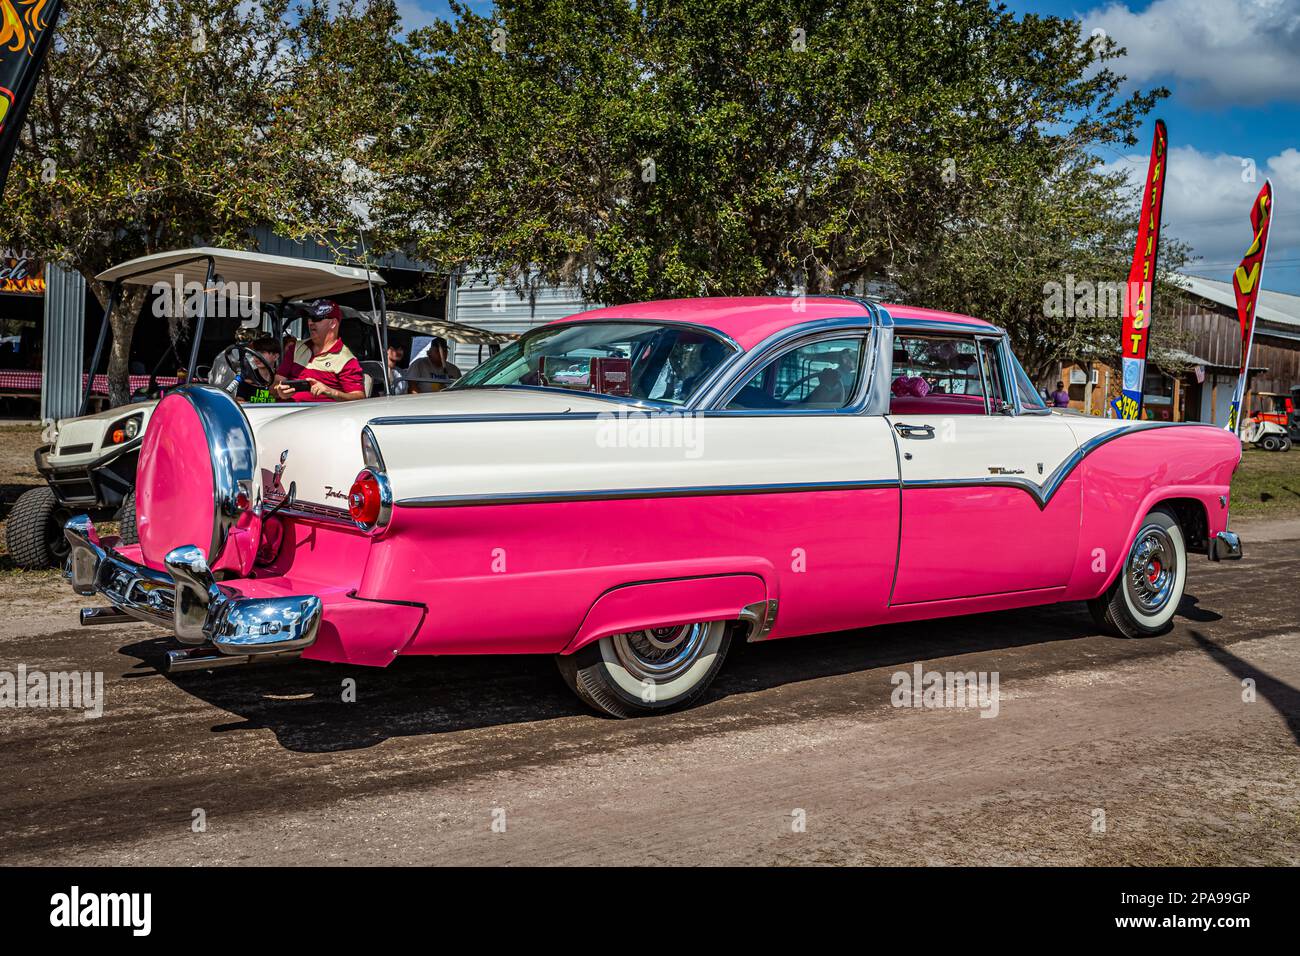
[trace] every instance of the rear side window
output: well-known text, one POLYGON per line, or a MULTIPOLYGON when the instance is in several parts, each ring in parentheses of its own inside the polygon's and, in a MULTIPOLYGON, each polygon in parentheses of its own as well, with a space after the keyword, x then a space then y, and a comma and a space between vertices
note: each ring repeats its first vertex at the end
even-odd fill
POLYGON ((862 374, 864 339, 858 336, 817 341, 794 348, 775 358, 749 379, 725 406, 729 409, 774 409, 833 410, 845 407, 854 400, 862 374))

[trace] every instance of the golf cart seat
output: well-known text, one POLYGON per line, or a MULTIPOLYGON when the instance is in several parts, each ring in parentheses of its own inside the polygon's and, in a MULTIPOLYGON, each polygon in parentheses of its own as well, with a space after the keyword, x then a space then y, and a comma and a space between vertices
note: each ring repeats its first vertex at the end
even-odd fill
POLYGON ((367 398, 373 395, 382 395, 387 394, 385 383, 383 363, 372 360, 361 360, 360 364, 364 374, 364 390, 367 398))

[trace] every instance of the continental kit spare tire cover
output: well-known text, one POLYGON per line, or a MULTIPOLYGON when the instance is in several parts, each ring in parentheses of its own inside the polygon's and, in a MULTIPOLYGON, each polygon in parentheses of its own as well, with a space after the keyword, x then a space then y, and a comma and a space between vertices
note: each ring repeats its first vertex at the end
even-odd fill
POLYGON ((163 559, 173 548, 193 544, 203 551, 210 566, 216 561, 239 512, 238 498, 251 494, 254 459, 252 430, 237 403, 221 390, 205 386, 188 386, 166 394, 152 414, 143 439, 137 472, 136 521, 142 555, 147 566, 164 571, 163 559))

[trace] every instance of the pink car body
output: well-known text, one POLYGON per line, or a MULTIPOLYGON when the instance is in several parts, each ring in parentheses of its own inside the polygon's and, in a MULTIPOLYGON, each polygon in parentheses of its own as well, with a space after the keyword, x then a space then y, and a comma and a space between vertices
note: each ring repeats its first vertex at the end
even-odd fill
POLYGON ((613 636, 724 621, 749 640, 768 640, 886 623, 1098 598, 1116 585, 1145 518, 1158 508, 1176 516, 1187 551, 1237 558, 1241 545, 1227 529, 1229 486, 1241 445, 1224 430, 1198 424, 1133 423, 1063 414, 1041 407, 1000 329, 970 317, 835 297, 676 300, 583 312, 550 328, 685 328, 723 356, 680 405, 537 386, 473 388, 307 408, 238 406, 216 390, 194 387, 167 396, 150 419, 141 454, 137 490, 139 546, 101 540, 85 519, 70 523, 71 579, 79 593, 105 595, 113 607, 83 611, 87 624, 130 616, 173 629, 180 643, 166 661, 171 670, 197 669, 277 655, 382 667, 400 654, 573 654, 613 636), (354 479, 365 470, 373 512, 357 520, 354 479), (696 443, 629 439, 657 428, 679 435, 692 428, 696 443), (906 374, 926 375, 927 389, 891 389, 891 382, 906 374))

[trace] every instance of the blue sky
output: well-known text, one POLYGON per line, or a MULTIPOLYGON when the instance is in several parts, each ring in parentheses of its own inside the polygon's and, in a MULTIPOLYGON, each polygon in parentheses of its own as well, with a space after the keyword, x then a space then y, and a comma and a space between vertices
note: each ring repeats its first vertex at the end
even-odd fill
MULTIPOLYGON (((1087 35, 1101 29, 1129 51, 1111 66, 1142 88, 1166 86, 1172 94, 1158 106, 1156 114, 1168 123, 1170 142, 1169 182, 1163 215, 1166 233, 1189 243, 1201 258, 1185 271, 1227 281, 1250 241, 1249 207, 1266 177, 1273 179, 1276 205, 1263 287, 1300 295, 1300 0, 1006 0, 1012 12, 1050 14, 1082 20, 1087 35)), ((404 18, 413 28, 449 14, 446 0, 398 0, 404 18)), ((1103 154, 1106 161, 1140 179, 1145 170, 1152 130, 1150 121, 1138 132, 1142 145, 1129 155, 1103 154)), ((487 12, 491 2, 471 2, 472 9, 487 12)))

